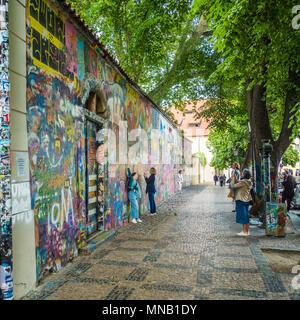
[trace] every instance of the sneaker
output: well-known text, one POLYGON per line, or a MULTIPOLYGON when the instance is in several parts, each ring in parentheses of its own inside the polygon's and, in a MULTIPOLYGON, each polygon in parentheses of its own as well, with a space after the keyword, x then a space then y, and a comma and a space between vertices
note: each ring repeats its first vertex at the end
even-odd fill
POLYGON ((152 215, 157 215, 156 211, 155 213, 150 214, 152 215))
POLYGON ((134 222, 134 224, 138 222, 136 220, 135 217, 132 221, 133 224, 134 222))
POLYGON ((243 231, 237 234, 239 236, 248 236, 248 233, 244 233, 243 231))
POLYGON ((139 217, 137 220, 138 222, 142 222, 142 221, 139 217))
POLYGON ((236 212, 235 208, 233 211, 232 209, 232 212, 236 212))

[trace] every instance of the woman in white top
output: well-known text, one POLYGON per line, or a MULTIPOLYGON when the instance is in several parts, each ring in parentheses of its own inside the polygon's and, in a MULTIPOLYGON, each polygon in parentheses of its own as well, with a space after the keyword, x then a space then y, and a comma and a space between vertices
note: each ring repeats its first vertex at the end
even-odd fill
POLYGON ((178 191, 181 192, 183 180, 182 170, 179 170, 178 174, 177 175, 177 182, 176 180, 178 191))

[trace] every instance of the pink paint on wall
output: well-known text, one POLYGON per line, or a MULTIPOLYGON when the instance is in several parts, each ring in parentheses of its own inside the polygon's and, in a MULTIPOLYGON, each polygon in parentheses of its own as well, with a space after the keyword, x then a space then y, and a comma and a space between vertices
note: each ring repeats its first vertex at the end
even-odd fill
POLYGON ((97 79, 97 56, 96 52, 92 49, 90 49, 90 71, 97 79))
POLYGON ((78 45, 77 44, 77 31, 75 27, 68 21, 70 20, 66 20, 65 25, 65 33, 66 45, 68 52, 66 56, 67 67, 69 71, 73 73, 78 77, 78 64, 77 55, 78 57, 77 49, 78 45))

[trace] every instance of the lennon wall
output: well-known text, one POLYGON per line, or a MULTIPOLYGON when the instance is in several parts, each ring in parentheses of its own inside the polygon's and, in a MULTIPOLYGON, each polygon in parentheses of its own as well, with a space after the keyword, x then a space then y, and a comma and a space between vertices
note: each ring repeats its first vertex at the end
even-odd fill
MULTIPOLYGON (((105 58, 105 54, 96 44, 89 41, 57 7, 47 1, 30 0, 27 4, 27 109, 28 142, 30 165, 31 205, 35 215, 36 258, 37 276, 38 281, 48 269, 58 270, 77 254, 79 249, 85 245, 86 237, 86 191, 85 118, 83 110, 89 86, 95 86, 102 91, 109 116, 104 125, 115 132, 117 147, 125 144, 129 145, 128 137, 120 134, 116 124, 121 120, 126 121, 129 133, 132 129, 142 128, 147 132, 153 128, 159 130, 160 136, 151 147, 165 151, 167 142, 170 148, 166 156, 170 162, 166 164, 155 164, 157 171, 157 203, 175 192, 175 181, 174 176, 180 161, 177 156, 182 149, 182 139, 178 131, 147 99, 135 91, 114 67, 105 58)), ((125 171, 129 164, 111 164, 108 160, 105 166, 106 173, 105 186, 105 230, 116 229, 128 222, 128 201, 126 191, 126 178, 125 171)), ((152 165, 150 155, 146 164, 129 165, 132 171, 137 171, 140 175, 139 181, 143 191, 143 198, 141 204, 141 214, 147 209, 148 203, 145 193, 145 182, 142 176, 143 172, 149 170, 152 165)))

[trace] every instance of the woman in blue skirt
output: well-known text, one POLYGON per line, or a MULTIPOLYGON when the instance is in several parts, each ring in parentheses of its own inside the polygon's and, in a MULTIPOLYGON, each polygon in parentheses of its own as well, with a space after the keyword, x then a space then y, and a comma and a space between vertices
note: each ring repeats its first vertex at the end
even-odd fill
POLYGON ((250 236, 249 225, 250 217, 249 206, 249 202, 252 200, 250 192, 252 188, 251 175, 249 170, 245 169, 242 173, 242 178, 239 182, 233 172, 231 179, 232 180, 230 184, 232 189, 236 190, 235 201, 236 199, 236 222, 243 225, 243 231, 237 234, 240 236, 250 236))

